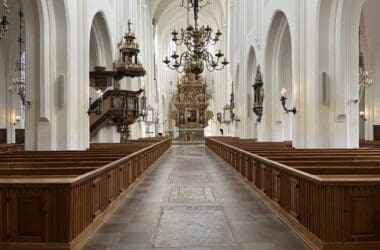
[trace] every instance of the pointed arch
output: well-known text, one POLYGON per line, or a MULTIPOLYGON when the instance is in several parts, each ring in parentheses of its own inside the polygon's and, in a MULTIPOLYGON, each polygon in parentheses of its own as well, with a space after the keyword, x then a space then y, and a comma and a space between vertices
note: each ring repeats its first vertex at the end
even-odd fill
POLYGON ((292 40, 288 20, 285 14, 281 11, 277 11, 274 15, 270 27, 267 40, 267 45, 265 53, 265 61, 264 86, 266 98, 264 100, 264 114, 265 132, 264 139, 278 141, 291 140, 292 130, 292 114, 284 114, 280 102, 280 92, 282 88, 286 88, 288 93, 287 97, 288 99, 286 105, 290 107, 293 106, 293 72, 292 68, 293 63, 292 46, 292 40))
POLYGON ((111 71, 113 63, 112 48, 111 38, 107 21, 103 12, 99 10, 93 18, 90 33, 90 71, 95 66, 104 66, 111 71))

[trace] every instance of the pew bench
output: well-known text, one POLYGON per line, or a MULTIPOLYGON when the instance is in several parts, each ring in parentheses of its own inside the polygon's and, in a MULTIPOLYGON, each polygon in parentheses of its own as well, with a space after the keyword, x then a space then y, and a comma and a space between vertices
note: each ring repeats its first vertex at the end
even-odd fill
POLYGON ((283 150, 277 147, 273 152, 269 145, 262 146, 256 142, 252 146, 241 144, 236 139, 231 143, 219 141, 215 138, 206 138, 206 146, 213 151, 233 167, 247 183, 258 192, 271 208, 313 248, 320 249, 380 249, 380 176, 379 161, 376 155, 380 152, 366 149, 353 150, 341 149, 326 150, 322 149, 310 150, 288 149, 283 150), (337 160, 332 157, 337 153, 341 155, 337 160), (253 152, 244 150, 246 147, 253 152), (302 154, 308 155, 303 159, 302 154), (354 158, 357 153, 359 158, 354 158), (318 159, 319 155, 323 160, 318 159))
MULTIPOLYGON (((121 146, 119 151, 115 144, 110 152, 122 152, 126 148, 138 150, 122 157, 110 158, 106 161, 99 160, 78 162, 79 157, 71 158, 73 154, 58 153, 52 158, 47 157, 48 153, 29 152, 25 155, 36 155, 49 160, 45 161, 36 161, 32 160, 25 162, 1 162, 4 166, 0 168, 0 249, 15 250, 23 249, 27 250, 56 249, 64 250, 79 249, 86 241, 105 221, 128 193, 138 182, 151 164, 161 156, 171 145, 171 139, 162 139, 155 143, 143 144, 147 147, 132 147, 121 146), (53 158, 59 155, 59 161, 53 158)), ((99 154, 90 150, 81 152, 89 156, 99 154)), ((6 159, 7 155, 3 154, 0 158, 6 159)), ((101 157, 107 157, 106 153, 101 157)), ((17 157, 22 157, 20 153, 17 157)))

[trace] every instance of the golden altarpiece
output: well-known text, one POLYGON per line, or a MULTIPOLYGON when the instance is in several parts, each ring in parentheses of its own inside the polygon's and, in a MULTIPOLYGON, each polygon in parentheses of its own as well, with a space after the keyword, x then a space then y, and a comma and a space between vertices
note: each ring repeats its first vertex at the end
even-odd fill
POLYGON ((188 72, 182 75, 177 84, 177 93, 173 95, 173 102, 177 110, 171 113, 171 117, 175 122, 175 126, 179 128, 179 134, 180 140, 186 141, 188 142, 202 140, 204 139, 204 128, 208 126, 209 120, 213 118, 213 113, 207 109, 211 95, 207 93, 207 83, 205 78, 200 75, 196 75, 188 72))

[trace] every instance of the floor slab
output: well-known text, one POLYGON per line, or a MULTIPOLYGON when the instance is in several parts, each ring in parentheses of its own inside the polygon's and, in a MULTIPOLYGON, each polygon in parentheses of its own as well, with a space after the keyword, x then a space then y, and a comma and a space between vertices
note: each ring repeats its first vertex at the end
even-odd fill
POLYGON ((161 216, 154 242, 154 247, 201 247, 220 246, 232 246, 236 245, 235 240, 228 223, 222 207, 216 206, 171 206, 169 207, 164 207, 161 216))

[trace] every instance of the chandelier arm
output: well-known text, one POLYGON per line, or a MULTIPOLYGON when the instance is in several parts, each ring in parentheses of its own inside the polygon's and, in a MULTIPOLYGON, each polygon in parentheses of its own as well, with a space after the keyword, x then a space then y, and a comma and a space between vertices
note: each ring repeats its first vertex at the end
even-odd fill
POLYGON ((215 62, 217 64, 219 64, 220 60, 220 58, 215 56, 209 52, 208 51, 209 56, 213 62, 215 62), (215 58, 217 58, 216 61, 215 60, 215 58))
POLYGON ((215 70, 215 68, 211 67, 207 62, 206 64, 206 69, 210 72, 216 71, 215 70))
POLYGON ((219 65, 221 57, 217 57, 216 64, 218 64, 219 65))
POLYGON ((218 65, 221 67, 217 68, 219 67, 215 67, 215 70, 218 71, 223 70, 225 67, 225 65, 221 64, 223 65, 218 65))
POLYGON ((205 50, 204 54, 205 52, 205 56, 206 55, 208 56, 204 59, 207 60, 209 63, 211 59, 211 63, 212 62, 214 61, 214 57, 209 51, 205 50))
POLYGON ((183 59, 183 58, 188 56, 188 52, 183 52, 185 53, 182 53, 180 57, 179 64, 182 65, 183 59))
POLYGON ((175 69, 178 73, 180 73, 184 72, 184 67, 180 67, 175 69), (180 69, 181 68, 183 69, 180 69))
POLYGON ((184 42, 184 38, 179 39, 181 40, 174 41, 172 40, 177 46, 179 46, 183 44, 184 42))
POLYGON ((169 64, 167 64, 168 68, 172 70, 176 70, 177 69, 169 64))
POLYGON ((174 42, 176 46, 178 46, 182 45, 183 42, 181 41, 177 42, 179 41, 172 41, 174 42))
POLYGON ((207 37, 207 41, 206 39, 208 45, 210 42, 211 39, 212 41, 211 36, 212 35, 211 32, 208 32, 207 37))
POLYGON ((218 44, 216 43, 218 42, 211 39, 211 42, 210 40, 209 44, 214 46, 214 45, 218 44))

